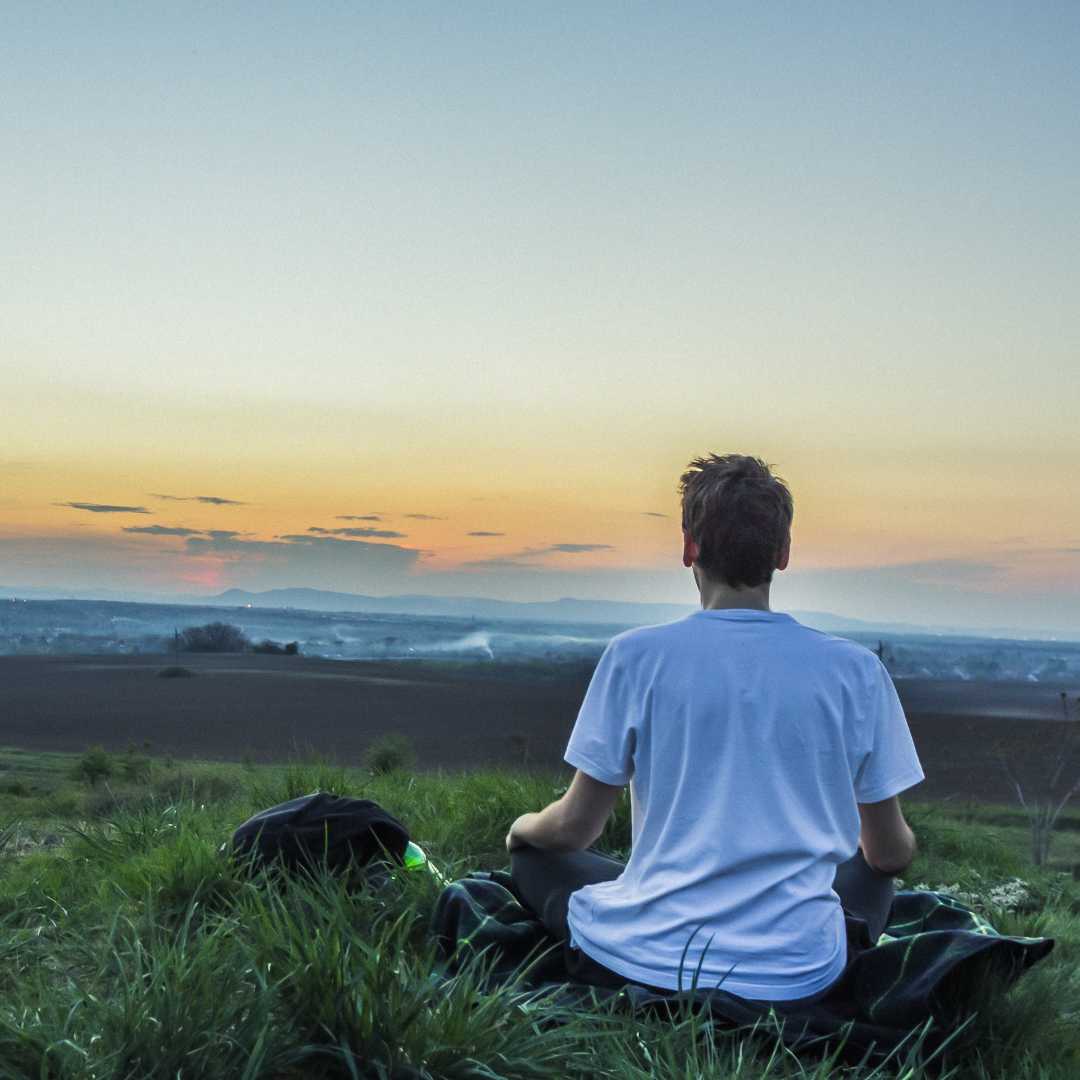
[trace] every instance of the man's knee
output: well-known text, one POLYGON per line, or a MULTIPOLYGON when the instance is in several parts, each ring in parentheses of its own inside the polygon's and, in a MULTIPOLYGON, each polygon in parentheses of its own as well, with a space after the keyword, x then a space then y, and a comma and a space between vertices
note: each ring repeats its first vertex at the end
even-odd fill
POLYGON ((537 861, 537 856, 541 854, 541 850, 528 845, 516 847, 510 852, 510 860, 512 869, 517 866, 531 865, 537 861))
POLYGON ((542 865, 545 860, 546 853, 540 849, 526 845, 512 849, 510 853, 510 874, 515 883, 526 881, 534 882, 543 878, 542 865))

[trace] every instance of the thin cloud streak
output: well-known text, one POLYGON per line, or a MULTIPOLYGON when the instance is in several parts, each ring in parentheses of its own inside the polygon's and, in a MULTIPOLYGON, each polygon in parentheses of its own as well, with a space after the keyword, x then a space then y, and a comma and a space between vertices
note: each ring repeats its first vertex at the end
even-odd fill
POLYGON ((378 514, 369 514, 365 515, 337 515, 336 520, 357 521, 371 521, 382 522, 382 517, 378 514))
POLYGON ((149 526, 131 526, 123 527, 123 532, 159 536, 184 537, 201 535, 202 531, 181 527, 171 527, 159 525, 151 525, 149 526))
POLYGON ((527 548, 522 551, 488 559, 471 561, 460 564, 464 567, 484 569, 507 567, 543 569, 532 562, 523 560, 532 560, 549 554, 562 553, 578 554, 599 551, 612 551, 616 549, 611 545, 599 543, 558 543, 539 548, 527 548))
POLYGON ((150 514, 149 510, 144 507, 78 502, 62 502, 54 505, 96 513, 127 513, 150 514))
POLYGON ((149 493, 152 497, 169 501, 193 501, 208 505, 223 506, 244 506, 248 504, 237 500, 214 496, 201 495, 184 497, 158 493, 149 493))
POLYGON ((392 530, 385 530, 366 527, 349 527, 333 529, 327 529, 319 527, 309 527, 308 532, 322 535, 335 536, 381 538, 404 538, 408 535, 392 530))
POLYGON ((382 544, 373 544, 363 540, 344 539, 336 536, 315 535, 305 534, 285 534, 277 536, 276 540, 289 545, 335 545, 345 548, 355 547, 376 548, 392 548, 396 550, 405 550, 396 545, 382 544))
POLYGON ((467 535, 473 537, 501 537, 507 535, 503 532, 478 530, 468 532, 467 535))
POLYGON ((121 528, 123 532, 155 536, 202 537, 217 540, 228 540, 244 534, 236 530, 201 530, 182 527, 169 527, 155 524, 148 526, 130 526, 121 528))

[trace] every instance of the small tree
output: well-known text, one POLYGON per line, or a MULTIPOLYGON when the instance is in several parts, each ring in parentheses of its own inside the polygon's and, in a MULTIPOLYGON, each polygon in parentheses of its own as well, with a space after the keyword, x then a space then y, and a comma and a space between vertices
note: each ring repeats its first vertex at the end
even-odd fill
POLYGON ((75 764, 73 772, 76 777, 85 781, 95 788, 99 780, 109 777, 113 772, 113 761, 102 746, 93 746, 86 751, 75 764))
POLYGON ((1028 785, 1029 791, 1027 795, 1013 763, 999 744, 995 746, 995 754, 1014 787, 1020 804, 1028 815, 1032 831, 1032 856, 1035 866, 1043 866, 1047 862, 1053 829, 1069 798, 1080 789, 1080 775, 1076 774, 1073 761, 1074 754, 1080 746, 1080 695, 1073 701, 1073 709, 1077 715, 1070 720, 1070 706, 1066 692, 1062 691, 1060 695, 1063 716, 1062 735, 1056 750, 1050 754, 1041 780, 1028 785))
POLYGON ((264 639, 264 640, 252 646, 252 652, 259 654, 284 655, 299 655, 299 643, 295 641, 282 645, 270 639, 264 639))
POLYGON ((377 737, 367 748, 366 765, 374 775, 382 775, 398 770, 410 769, 415 761, 415 753, 412 741, 408 736, 398 733, 392 733, 377 737))
POLYGON ((221 622, 215 622, 199 626, 186 627, 180 634, 179 645, 181 651, 192 652, 231 653, 246 652, 252 644, 240 628, 234 625, 221 622))
POLYGON ((149 779, 151 772, 151 763, 149 757, 140 753, 134 743, 129 743, 126 752, 119 762, 120 771, 124 778, 131 782, 139 782, 149 779))

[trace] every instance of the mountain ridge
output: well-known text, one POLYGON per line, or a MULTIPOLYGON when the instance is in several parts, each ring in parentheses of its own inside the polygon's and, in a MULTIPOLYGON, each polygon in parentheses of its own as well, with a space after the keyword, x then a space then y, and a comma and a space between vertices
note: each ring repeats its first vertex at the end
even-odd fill
MULTIPOLYGON (((423 594, 404 594, 380 597, 307 588, 281 588, 255 592, 234 588, 201 601, 208 604, 225 606, 292 607, 306 610, 468 616, 568 622, 641 625, 675 620, 699 609, 699 605, 611 600, 584 600, 568 597, 552 601, 509 601, 478 597, 440 597, 423 594)), ((792 616, 804 623, 826 632, 841 631, 872 633, 944 633, 943 628, 888 622, 877 623, 827 612, 791 611, 792 616)), ((957 628, 954 633, 976 636, 979 632, 966 628, 957 628)))
MULTIPOLYGON (((699 609, 699 605, 564 597, 553 601, 513 601, 471 596, 439 596, 409 593, 381 597, 306 587, 278 588, 257 592, 235 588, 213 595, 131 593, 126 590, 0 585, 0 599, 69 600, 228 608, 254 607, 303 610, 324 613, 340 612, 489 618, 629 626, 671 621, 699 609)), ((878 622, 829 612, 790 609, 787 613, 807 625, 831 634, 859 633, 869 636, 895 634, 1057 642, 1080 640, 1080 635, 1063 630, 997 627, 948 626, 887 621, 878 622)))

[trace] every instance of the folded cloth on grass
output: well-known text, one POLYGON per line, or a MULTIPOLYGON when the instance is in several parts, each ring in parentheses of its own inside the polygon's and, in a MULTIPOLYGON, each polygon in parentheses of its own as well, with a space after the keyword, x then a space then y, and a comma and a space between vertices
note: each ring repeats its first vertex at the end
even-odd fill
MULTIPOLYGON (((851 1061, 885 1058, 924 1035, 923 1049, 931 1053, 948 1043, 950 1050, 960 1045, 971 1024, 956 1038, 957 1027, 985 986, 988 974, 1000 975, 1002 992, 1053 949, 1055 939, 1001 935, 982 917, 947 894, 923 891, 898 891, 882 937, 872 943, 866 921, 845 911, 849 961, 843 975, 824 998, 800 1008, 771 1003, 782 1023, 781 1038, 790 1049, 824 1049, 843 1040, 842 1058, 851 1061)), ((438 977, 450 979, 471 956, 483 956, 489 991, 504 984, 530 962, 519 984, 522 1005, 534 1000, 579 1010, 619 996, 631 1011, 657 1009, 682 1001, 706 1008, 717 1026, 751 1025, 768 1017, 771 1009, 713 987, 661 993, 630 983, 623 989, 600 988, 573 981, 564 963, 565 949, 515 894, 510 874, 504 871, 475 871, 447 885, 439 897, 429 926, 438 941, 443 968, 438 977)))

